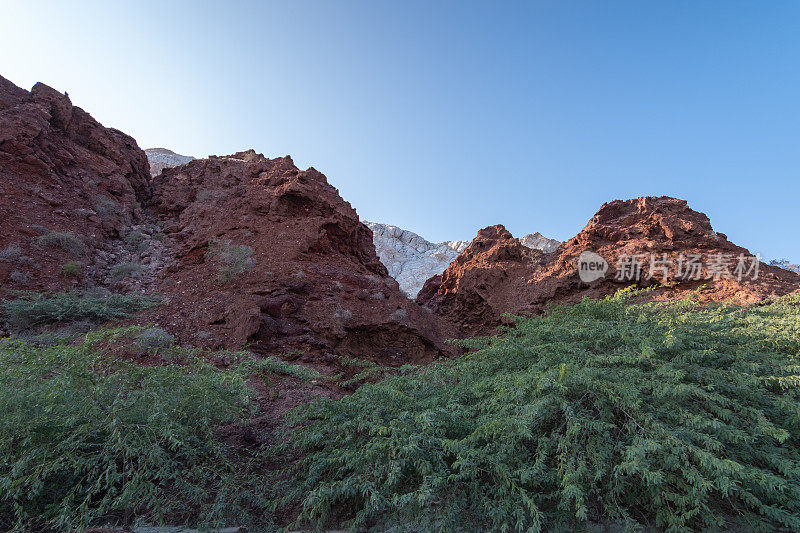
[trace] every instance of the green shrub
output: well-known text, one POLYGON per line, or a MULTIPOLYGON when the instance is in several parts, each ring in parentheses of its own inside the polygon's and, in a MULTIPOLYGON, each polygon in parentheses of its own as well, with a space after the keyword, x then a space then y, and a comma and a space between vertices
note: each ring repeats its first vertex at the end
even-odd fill
POLYGON ((131 262, 124 262, 115 265, 111 268, 110 273, 113 279, 117 281, 125 277, 138 277, 146 269, 142 264, 131 262))
POLYGON ((137 252, 141 253, 148 249, 149 243, 147 239, 147 235, 143 232, 139 230, 131 230, 125 237, 125 242, 134 247, 137 252))
POLYGON ((218 265, 218 281, 223 284, 231 282, 239 275, 252 269, 255 265, 255 260, 251 257, 255 251, 250 247, 245 245, 233 245, 230 240, 221 241, 219 240, 212 240, 208 246, 207 256, 216 261, 218 265))
POLYGON ((273 356, 269 356, 257 361, 248 367, 250 373, 264 372, 274 374, 289 376, 308 382, 321 379, 323 375, 315 369, 287 362, 273 356))
POLYGON ((384 366, 371 361, 343 356, 337 356, 340 363, 344 368, 350 368, 355 370, 355 374, 348 379, 339 381, 339 386, 344 387, 349 387, 363 384, 367 382, 376 381, 380 378, 390 375, 395 374, 399 371, 407 371, 416 368, 412 365, 405 365, 399 368, 384 366))
POLYGON ((28 283, 31 279, 31 275, 29 272, 20 270, 13 270, 9 275, 9 280, 17 284, 23 285, 28 283))
POLYGON ((117 202, 108 196, 102 195, 96 195, 93 205, 94 209, 100 218, 105 219, 115 216, 120 213, 120 208, 117 202))
POLYGON ((159 353, 172 347, 175 343, 175 338, 163 329, 154 327, 146 329, 137 335, 135 341, 135 345, 141 354, 157 355, 159 353))
POLYGON ((249 397, 244 375, 234 371, 222 372, 196 358, 183 366, 142 367, 111 356, 109 348, 126 330, 88 334, 84 343, 43 347, 6 339, 0 341, 0 468, 0 531, 79 530, 97 524, 176 523, 207 527, 258 522, 256 505, 264 503, 264 483, 255 477, 246 459, 234 460, 234 451, 215 436, 215 426, 240 422, 249 412, 249 397))
POLYGON ((159 305, 162 301, 157 297, 134 294, 115 294, 111 293, 70 291, 59 293, 47 293, 25 292, 19 294, 19 298, 3 302, 1 307, 5 321, 15 330, 23 330, 39 325, 67 321, 91 320, 97 322, 123 319, 138 311, 159 305))
POLYGON ((484 347, 468 355, 365 386, 341 400, 321 399, 295 412, 286 443, 276 447, 276 453, 300 450, 306 456, 286 472, 290 484, 283 503, 301 510, 296 526, 311 522, 322 528, 335 517, 350 516, 352 526, 383 528, 398 524, 417 530, 578 530, 599 524, 690 531, 736 527, 749 531, 800 530, 800 295, 751 309, 720 305, 701 307, 687 301, 663 305, 630 305, 624 295, 598 302, 586 301, 572 307, 553 308, 548 316, 521 319, 500 338, 469 342, 484 347))
POLYGON ((143 241, 145 237, 144 233, 138 230, 131 230, 125 237, 125 241, 129 244, 137 245, 143 241))
POLYGON ((0 252, 0 262, 16 262, 24 254, 20 246, 16 244, 10 244, 0 252))
POLYGON ((80 255, 86 252, 86 245, 80 237, 69 231, 60 232, 58 231, 48 231, 48 232, 35 238, 34 241, 36 245, 42 248, 58 248, 68 252, 74 255, 80 255))
POLYGON ((79 277, 82 273, 82 264, 77 261, 70 261, 62 266, 61 270, 63 275, 70 277, 79 277))

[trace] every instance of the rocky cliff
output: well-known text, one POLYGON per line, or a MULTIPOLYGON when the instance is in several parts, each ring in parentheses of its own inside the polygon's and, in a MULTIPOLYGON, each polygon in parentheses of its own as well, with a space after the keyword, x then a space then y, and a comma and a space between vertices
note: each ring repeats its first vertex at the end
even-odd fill
POLYGON ((428 241, 413 232, 390 225, 368 222, 364 222, 372 231, 375 248, 379 258, 386 267, 390 276, 397 280, 402 291, 410 298, 414 298, 417 294, 426 280, 432 276, 441 273, 459 253, 463 249, 461 241, 454 241, 436 244, 428 241))
POLYGON ((176 153, 166 148, 151 148, 144 150, 150 165, 150 172, 153 177, 157 175, 166 168, 171 168, 185 164, 195 159, 194 157, 182 155, 176 153))
POLYGON ((762 263, 747 250, 730 242, 724 234, 715 232, 707 216, 689 208, 686 201, 667 197, 647 197, 624 201, 614 201, 603 205, 581 232, 549 254, 533 255, 522 253, 522 244, 500 225, 481 230, 476 238, 443 273, 428 280, 418 296, 418 301, 469 334, 485 334, 501 323, 503 313, 521 314, 542 312, 547 303, 576 303, 583 297, 600 298, 628 286, 652 289, 646 298, 655 299, 681 298, 694 291, 700 301, 731 301, 739 303, 750 303, 800 290, 800 274, 762 263))
MULTIPOLYGON (((452 261, 469 245, 469 241, 447 241, 440 243, 433 243, 410 231, 386 224, 364 222, 373 231, 373 239, 378 256, 387 269, 390 275, 397 280, 402 291, 410 298, 415 298, 428 279, 443 272, 452 261)), ((539 232, 524 236, 520 241, 527 248, 543 250, 547 253, 554 251, 561 242, 544 237, 539 232)))
POLYGON ((437 275, 426 281, 418 296, 417 302, 446 319, 467 335, 486 333, 501 323, 501 315, 506 312, 519 311, 518 298, 528 290, 527 283, 530 275, 542 266, 545 254, 540 250, 532 249, 525 246, 500 224, 481 229, 469 245, 447 268, 441 275, 437 275))
POLYGON ((443 321, 406 298, 376 255, 371 231, 360 222, 355 211, 316 169, 299 170, 289 157, 268 159, 252 151, 199 160, 164 171, 153 179, 155 194, 151 205, 163 222, 166 235, 176 242, 176 265, 168 271, 158 290, 169 296, 170 304, 153 312, 154 318, 188 341, 215 346, 235 347, 248 342, 255 351, 274 352, 299 351, 315 361, 337 363, 335 354, 356 357, 392 365, 429 361, 450 350, 442 341, 458 334, 443 321))
POLYGON ((517 240, 502 226, 485 227, 470 244, 458 241, 436 244, 394 226, 360 223, 356 212, 318 170, 299 170, 289 157, 269 159, 252 151, 192 161, 166 150, 151 150, 150 158, 165 165, 152 179, 147 156, 128 135, 101 125, 62 94, 40 83, 28 92, 0 79, 0 300, 21 289, 54 291, 75 288, 102 287, 116 291, 153 292, 167 297, 167 304, 140 317, 197 346, 236 348, 249 343, 255 351, 274 354, 292 352, 314 363, 337 365, 343 355, 390 365, 426 362, 453 352, 444 341, 455 336, 488 333, 504 321, 503 314, 541 313, 548 303, 573 303, 584 297, 599 298, 631 285, 649 289, 647 299, 678 298, 693 292, 699 300, 752 303, 800 289, 800 274, 761 262, 714 230, 707 216, 689 208, 685 201, 666 197, 650 197, 605 203, 578 235, 563 244, 534 233, 517 240), (418 291, 420 306, 407 299, 418 291))
POLYGON ((151 179, 147 156, 130 136, 102 126, 60 93, 39 83, 29 93, 0 77, 0 264, 1 300, 14 295, 8 289, 62 290, 101 287, 118 292, 134 291, 156 293, 168 303, 134 320, 166 329, 185 344, 236 349, 249 342, 255 352, 277 354, 291 352, 316 363, 339 365, 339 356, 357 357, 389 365, 424 362, 454 352, 443 340, 459 335, 449 324, 407 299, 376 256, 371 231, 359 221, 355 211, 318 170, 298 170, 290 158, 268 159, 252 151, 188 162, 166 150, 149 151, 151 159, 165 166, 151 179))
POLYGON ((540 250, 544 253, 552 253, 556 251, 561 242, 556 240, 548 238, 537 232, 523 236, 519 239, 522 245, 532 249, 536 249, 540 250))
POLYGON ((141 207, 151 196, 147 158, 134 139, 114 129, 104 127, 79 107, 74 106, 68 96, 38 82, 29 93, 0 76, 0 281, 3 289, 57 289, 95 282, 88 273, 99 259, 98 251, 111 240, 120 239, 143 217, 141 207), (63 268, 71 263, 72 269, 63 268))

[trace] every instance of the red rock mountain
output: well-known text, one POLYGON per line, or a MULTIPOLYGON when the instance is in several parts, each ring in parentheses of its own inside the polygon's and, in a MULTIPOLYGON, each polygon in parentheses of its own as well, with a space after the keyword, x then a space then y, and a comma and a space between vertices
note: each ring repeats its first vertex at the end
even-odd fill
POLYGON ((714 231, 707 216, 689 208, 686 201, 665 197, 646 197, 625 201, 614 201, 603 205, 582 231, 551 254, 524 254, 519 241, 501 226, 494 226, 481 230, 476 238, 442 274, 429 280, 416 300, 469 334, 489 332, 502 322, 502 313, 520 314, 541 312, 547 303, 574 303, 585 297, 596 298, 611 294, 626 286, 653 287, 650 298, 663 299, 683 297, 690 291, 698 290, 698 299, 750 303, 800 290, 800 274, 761 263, 755 280, 754 261, 749 251, 728 241, 725 235, 714 231), (578 272, 578 259, 585 250, 601 255, 609 265, 605 276, 589 283, 582 281, 578 272), (639 276, 634 275, 638 264, 639 276))
POLYGON ((417 302, 446 319, 467 335, 483 334, 501 323, 501 315, 506 312, 520 312, 525 308, 517 306, 519 296, 527 291, 530 275, 540 269, 545 255, 539 250, 527 248, 500 224, 482 229, 470 244, 447 268, 442 274, 430 278, 417 296, 417 302))
MULTIPOLYGON (((386 364, 422 363, 453 350, 442 341, 458 334, 449 324, 405 298, 376 255, 370 230, 360 222, 355 212, 317 170, 299 171, 288 157, 270 160, 251 152, 199 160, 151 178, 147 157, 130 136, 103 126, 56 90, 39 83, 29 92, 0 77, 0 280, 3 289, 59 290, 100 286, 115 291, 137 290, 166 296, 169 303, 135 319, 141 323, 157 323, 185 343, 201 346, 237 348, 248 342, 259 352, 278 353, 296 350, 313 359, 338 363, 337 355, 357 356, 386 364), (108 273, 134 271, 138 280, 123 283, 108 273), (83 275, 64 269, 71 263, 80 263, 83 275), (228 280, 219 280, 221 269, 227 268, 228 280)), ((2 292, 1 299, 14 293, 2 292)))
POLYGON ((0 279, 3 289, 58 289, 78 282, 62 275, 62 266, 69 261, 92 264, 94 251, 108 239, 119 238, 128 226, 142 216, 140 206, 150 197, 149 166, 145 155, 132 138, 114 129, 105 128, 79 107, 73 106, 68 97, 39 82, 30 92, 19 88, 0 76, 0 279))
POLYGON ((60 93, 40 83, 28 92, 0 79, 0 300, 16 289, 57 290, 98 286, 113 290, 154 292, 166 296, 168 303, 136 319, 157 324, 191 345, 234 348, 247 344, 260 353, 298 352, 314 363, 338 365, 337 355, 352 356, 392 365, 426 362, 451 351, 443 340, 456 336, 487 333, 503 321, 502 314, 540 313, 548 303, 574 303, 584 296, 601 297, 630 284, 653 287, 650 298, 675 298, 697 289, 700 299, 749 303, 800 289, 800 274, 759 263, 757 280, 751 271, 737 273, 737 258, 751 255, 712 229, 709 219, 675 198, 653 197, 606 203, 579 234, 549 254, 527 248, 500 225, 484 229, 442 274, 429 280, 417 298, 424 308, 405 298, 376 255, 371 232, 319 171, 297 169, 290 158, 268 159, 252 151, 194 161, 151 177, 146 155, 129 135, 104 127, 60 93), (587 283, 577 274, 580 255, 591 250, 609 265, 604 277, 587 283), (636 280, 623 277, 621 256, 637 257, 642 274, 636 280), (121 282, 110 274, 115 270, 141 272, 138 282, 121 282), (679 267, 666 273, 653 267, 655 258, 679 267), (728 263, 715 274, 710 264, 723 255, 728 263), (686 276, 691 261, 703 262, 695 276, 686 276), (71 263, 80 263, 82 274, 64 268, 71 263))
POLYGON ((252 151, 199 160, 165 171, 153 179, 155 193, 152 204, 164 224, 164 232, 177 243, 176 265, 166 273, 158 291, 169 296, 170 304, 155 311, 157 321, 190 342, 230 347, 251 343, 254 350, 272 352, 297 350, 312 357, 334 359, 332 354, 353 356, 389 364, 429 361, 449 350, 441 341, 458 334, 443 321, 404 297, 376 255, 370 230, 360 222, 355 211, 316 169, 299 170, 289 157, 268 159, 252 151), (216 277, 221 263, 207 252, 217 242, 246 254, 242 246, 252 248, 248 268, 224 284, 216 277))

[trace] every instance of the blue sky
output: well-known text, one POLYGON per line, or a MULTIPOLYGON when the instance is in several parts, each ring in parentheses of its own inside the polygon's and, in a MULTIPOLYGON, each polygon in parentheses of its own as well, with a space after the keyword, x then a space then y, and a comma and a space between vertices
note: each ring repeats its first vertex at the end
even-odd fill
POLYGON ((798 230, 800 186, 800 2, 677 1, 663 2, 562 1, 522 3, 404 2, 42 2, 4 1, 0 25, 1 75, 28 89, 38 80, 69 93, 73 101, 105 124, 132 134, 142 147, 164 146, 191 156, 220 155, 252 147, 270 157, 292 154, 298 166, 319 168, 365 219, 397 224, 433 240, 471 239, 479 228, 501 222, 518 236, 535 231, 563 240, 577 233, 604 201, 648 195, 676 195, 710 216, 716 230, 767 258, 784 257, 800 262, 798 230))

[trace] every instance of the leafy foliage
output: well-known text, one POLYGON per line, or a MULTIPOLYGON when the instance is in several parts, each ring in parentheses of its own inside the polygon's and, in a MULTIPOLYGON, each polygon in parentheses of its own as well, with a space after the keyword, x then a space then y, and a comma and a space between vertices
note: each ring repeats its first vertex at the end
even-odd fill
POLYGON ((136 294, 118 294, 99 292, 68 291, 54 294, 31 292, 21 292, 18 299, 3 301, 2 308, 5 321, 14 329, 23 330, 39 325, 65 321, 91 320, 99 322, 125 318, 137 311, 159 305, 161 300, 155 297, 136 294))
POLYGON ((220 371, 197 358, 181 366, 144 367, 108 356, 108 348, 132 331, 118 330, 90 334, 82 344, 33 345, 18 340, 0 339, 0 433, 0 530, 40 531, 81 529, 99 523, 182 523, 211 526, 227 523, 258 524, 260 511, 252 510, 264 505, 264 484, 258 479, 244 456, 234 459, 233 452, 214 435, 215 426, 240 421, 250 411, 246 375, 235 370, 220 371))
POLYGON ((118 203, 110 197, 101 194, 97 194, 94 199, 93 204, 94 209, 100 218, 107 219, 117 215, 120 213, 120 207, 118 203))
POLYGON ((338 385, 344 388, 361 385, 368 382, 373 382, 388 375, 394 375, 401 372, 405 372, 419 367, 416 365, 404 365, 400 367, 392 367, 380 365, 374 362, 362 359, 339 355, 337 357, 340 363, 345 369, 350 368, 356 369, 355 374, 348 379, 341 379, 345 373, 337 375, 338 385))
POLYGON ((234 280, 238 276, 252 269, 256 263, 252 256, 254 251, 251 247, 244 245, 235 245, 229 240, 214 240, 209 243, 208 247, 207 256, 215 260, 218 265, 218 282, 222 284, 228 283, 234 280))
POLYGON ((609 524, 687 531, 737 526, 749 531, 800 530, 800 296, 749 309, 723 305, 700 306, 689 301, 667 304, 630 305, 624 294, 598 302, 586 301, 572 307, 553 308, 547 316, 521 319, 501 337, 479 341, 483 347, 469 355, 364 386, 342 400, 322 399, 296 411, 281 450, 302 450, 306 457, 288 468, 289 490, 283 504, 300 506, 299 526, 311 522, 319 527, 348 514, 353 527, 398 525, 425 530, 541 530, 572 529, 609 524))
POLYGON ((9 275, 9 280, 15 283, 22 285, 26 284, 31 280, 31 275, 29 272, 21 270, 13 270, 9 275))
POLYGON ((147 240, 147 236, 141 231, 137 229, 133 229, 127 234, 124 239, 127 244, 131 245, 134 249, 140 253, 148 249, 149 245, 147 240))

